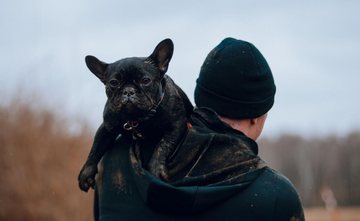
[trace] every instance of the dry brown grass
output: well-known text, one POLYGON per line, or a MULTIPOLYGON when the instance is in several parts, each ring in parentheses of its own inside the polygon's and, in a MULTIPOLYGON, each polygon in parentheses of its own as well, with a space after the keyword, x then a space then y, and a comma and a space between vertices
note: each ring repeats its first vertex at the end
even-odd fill
POLYGON ((63 119, 58 115, 42 107, 41 103, 17 98, 10 105, 0 106, 0 167, 1 171, 0 192, 0 220, 56 221, 71 220, 92 220, 92 210, 93 192, 85 193, 80 191, 77 182, 77 175, 89 151, 92 139, 92 135, 85 123, 77 122, 81 129, 75 135, 68 130, 69 120, 63 119))
MULTIPOLYGON (((327 211, 324 207, 316 207, 312 208, 306 208, 304 209, 306 221, 335 221, 335 220, 331 218, 331 213, 327 211)), ((338 209, 339 213, 339 217, 338 221, 360 221, 360 207, 342 207, 338 209)))

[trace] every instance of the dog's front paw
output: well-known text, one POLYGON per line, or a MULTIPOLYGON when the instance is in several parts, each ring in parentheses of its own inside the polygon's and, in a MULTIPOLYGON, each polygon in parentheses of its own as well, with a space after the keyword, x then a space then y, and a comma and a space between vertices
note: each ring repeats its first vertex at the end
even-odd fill
POLYGON ((153 175, 159 179, 167 182, 168 180, 168 173, 167 169, 165 165, 165 163, 163 163, 153 160, 152 162, 151 160, 148 166, 149 166, 149 172, 153 175))
POLYGON ((94 189, 95 185, 95 176, 98 171, 97 170, 97 165, 91 164, 85 164, 81 171, 80 172, 79 177, 78 175, 79 186, 82 191, 88 192, 88 191, 90 187, 94 189))

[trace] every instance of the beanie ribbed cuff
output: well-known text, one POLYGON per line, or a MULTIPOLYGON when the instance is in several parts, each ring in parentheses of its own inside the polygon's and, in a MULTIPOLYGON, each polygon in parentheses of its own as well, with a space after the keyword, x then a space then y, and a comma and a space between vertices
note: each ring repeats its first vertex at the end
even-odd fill
POLYGON ((197 82, 197 85, 195 89, 195 102, 198 107, 211 107, 215 112, 221 116, 234 119, 248 119, 257 118, 263 115, 269 111, 272 107, 274 103, 274 96, 276 91, 275 87, 273 92, 270 96, 263 100, 254 102, 242 101, 235 100, 224 97, 206 89, 197 82))

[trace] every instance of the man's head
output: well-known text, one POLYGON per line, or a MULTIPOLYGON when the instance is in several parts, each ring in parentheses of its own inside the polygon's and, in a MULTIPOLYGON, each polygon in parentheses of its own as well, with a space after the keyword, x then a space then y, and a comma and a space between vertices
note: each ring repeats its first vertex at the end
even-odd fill
POLYGON ((257 48, 252 44, 248 42, 231 38, 226 38, 209 53, 202 66, 195 91, 195 102, 198 107, 208 107, 216 111, 220 116, 231 119, 255 119, 260 117, 267 113, 273 105, 274 101, 274 97, 276 89, 271 71, 265 59, 257 48))

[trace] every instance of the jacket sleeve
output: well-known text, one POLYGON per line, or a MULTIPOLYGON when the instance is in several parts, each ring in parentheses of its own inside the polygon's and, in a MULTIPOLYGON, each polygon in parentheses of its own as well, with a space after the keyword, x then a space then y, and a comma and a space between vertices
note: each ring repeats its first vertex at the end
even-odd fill
POLYGON ((283 180, 282 184, 279 189, 276 200, 275 205, 273 216, 273 221, 305 221, 304 214, 301 202, 299 198, 299 196, 295 188, 292 184, 288 179, 284 177, 283 180))
POLYGON ((99 221, 100 217, 99 216, 99 199, 97 186, 95 186, 94 195, 94 204, 93 211, 94 219, 95 221, 99 221))

